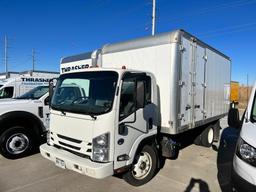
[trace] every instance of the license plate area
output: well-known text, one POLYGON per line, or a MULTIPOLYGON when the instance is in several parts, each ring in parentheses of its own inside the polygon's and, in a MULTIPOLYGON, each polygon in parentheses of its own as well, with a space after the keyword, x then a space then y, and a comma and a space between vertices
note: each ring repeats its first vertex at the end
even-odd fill
POLYGON ((66 167, 65 162, 62 160, 58 158, 56 158, 55 165, 63 169, 67 168, 66 167))

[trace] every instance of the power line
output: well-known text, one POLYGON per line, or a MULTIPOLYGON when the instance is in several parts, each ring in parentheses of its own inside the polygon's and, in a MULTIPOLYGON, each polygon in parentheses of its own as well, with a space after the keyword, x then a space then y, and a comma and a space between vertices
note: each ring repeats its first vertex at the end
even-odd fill
POLYGON ((201 36, 199 37, 209 37, 218 36, 226 34, 228 34, 232 33, 245 31, 250 30, 256 28, 256 22, 252 23, 249 23, 233 26, 222 28, 220 28, 216 30, 209 31, 204 33, 198 34, 199 35, 201 36))
POLYGON ((227 3, 217 5, 213 7, 205 8, 194 11, 188 14, 186 14, 180 17, 175 17, 171 19, 170 19, 160 20, 157 22, 178 22, 185 19, 195 16, 198 16, 210 13, 212 13, 221 9, 232 8, 239 7, 247 5, 254 4, 256 3, 256 0, 238 0, 240 1, 235 1, 227 3))

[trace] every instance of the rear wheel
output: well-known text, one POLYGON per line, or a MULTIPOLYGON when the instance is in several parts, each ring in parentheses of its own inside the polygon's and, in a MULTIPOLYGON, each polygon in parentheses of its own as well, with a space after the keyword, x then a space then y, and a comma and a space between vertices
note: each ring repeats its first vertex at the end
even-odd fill
POLYGON ((214 127, 215 126, 211 125, 209 126, 202 132, 201 141, 202 146, 209 147, 211 147, 214 140, 214 127))
POLYGON ((16 126, 8 129, 0 135, 0 153, 5 157, 9 159, 15 159, 23 157, 29 155, 34 149, 34 143, 32 135, 24 127, 16 126))
POLYGON ((153 146, 145 145, 140 152, 138 152, 132 165, 131 169, 123 175, 123 179, 128 183, 134 186, 139 186, 144 184, 151 180, 155 175, 158 169, 158 162, 159 160, 157 150, 155 146, 153 146))

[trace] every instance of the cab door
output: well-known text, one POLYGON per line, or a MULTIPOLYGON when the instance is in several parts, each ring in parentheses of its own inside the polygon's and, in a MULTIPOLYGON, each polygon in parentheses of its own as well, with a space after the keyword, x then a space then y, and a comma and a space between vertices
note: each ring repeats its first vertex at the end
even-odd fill
POLYGON ((122 167, 126 165, 127 160, 131 158, 129 154, 133 145, 139 137, 148 133, 153 128, 154 114, 156 114, 152 111, 154 106, 151 102, 151 78, 144 73, 127 73, 123 76, 120 94, 119 115, 118 127, 115 133, 115 153, 114 157, 115 163, 114 168, 116 169, 122 167))

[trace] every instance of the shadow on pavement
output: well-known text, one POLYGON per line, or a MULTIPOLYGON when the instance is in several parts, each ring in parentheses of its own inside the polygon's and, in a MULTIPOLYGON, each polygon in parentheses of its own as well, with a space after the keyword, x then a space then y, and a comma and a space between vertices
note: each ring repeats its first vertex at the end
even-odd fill
POLYGON ((237 139, 238 139, 240 130, 234 128, 228 127, 223 130, 223 131, 221 135, 220 143, 218 149, 215 145, 215 150, 219 150, 218 151, 217 160, 217 166, 218 172, 217 176, 220 187, 223 192, 228 192, 232 191, 232 187, 231 174, 233 157, 235 152, 236 145, 237 139))
POLYGON ((183 192, 190 192, 194 191, 193 189, 197 183, 199 186, 199 192, 210 192, 208 184, 204 181, 200 179, 191 178, 190 182, 185 191, 183 192))

